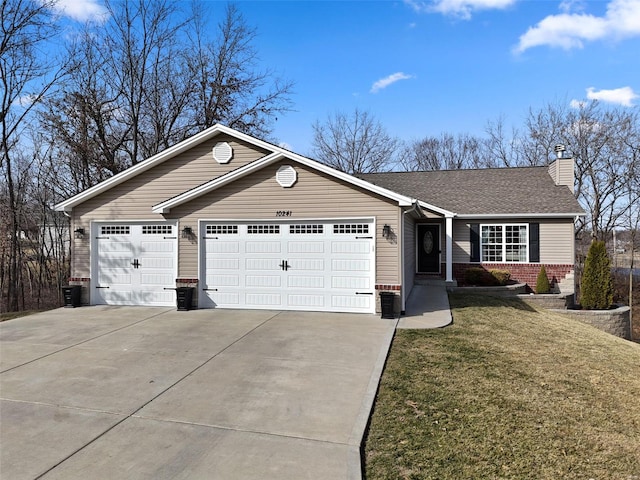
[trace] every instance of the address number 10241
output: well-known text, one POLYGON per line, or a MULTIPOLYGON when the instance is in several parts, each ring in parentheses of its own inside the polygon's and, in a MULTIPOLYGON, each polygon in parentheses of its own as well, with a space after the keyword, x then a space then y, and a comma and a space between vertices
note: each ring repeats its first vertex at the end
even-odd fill
POLYGON ((292 215, 292 211, 290 210, 279 210, 277 211, 276 212, 276 217, 291 217, 292 215))

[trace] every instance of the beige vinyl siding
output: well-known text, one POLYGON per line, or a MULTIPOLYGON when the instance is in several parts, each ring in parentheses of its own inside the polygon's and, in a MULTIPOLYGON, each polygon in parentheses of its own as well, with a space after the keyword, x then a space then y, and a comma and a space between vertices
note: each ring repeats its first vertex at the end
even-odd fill
POLYGON ((549 175, 553 178, 556 185, 563 185, 568 187, 574 193, 574 162, 573 158, 563 158, 561 159, 557 159, 549 165, 548 169, 549 175))
POLYGON ((572 219, 560 219, 540 222, 540 262, 548 264, 573 264, 575 259, 574 224, 572 219))
POLYGON ((460 220, 453 220, 453 238, 452 259, 453 263, 468 263, 470 260, 471 249, 470 238, 470 229, 469 225, 471 222, 460 220))
POLYGON ((470 240, 470 223, 489 224, 526 224, 534 222, 540 224, 540 262, 548 264, 574 264, 574 225, 572 219, 543 219, 539 220, 525 219, 502 219, 496 220, 485 219, 476 221, 454 221, 453 230, 453 263, 469 263, 471 249, 470 240))
MULTIPOLYGON (((197 230, 199 220, 251 220, 255 219, 282 220, 353 218, 376 217, 376 283, 400 284, 400 273, 399 242, 402 241, 399 226, 400 208, 392 202, 364 191, 294 162, 284 161, 268 166, 261 170, 171 210, 167 217, 180 218, 180 229, 187 224, 197 230), (276 170, 283 165, 293 165, 299 175, 294 187, 283 188, 275 180, 276 170), (382 237, 383 224, 389 224, 396 237, 388 240, 382 237), (276 211, 292 211, 291 217, 276 217, 276 211)), ((198 277, 198 242, 180 239, 179 254, 179 275, 183 277, 198 277)))
POLYGON ((404 249, 404 274, 403 293, 405 302, 409 295, 414 283, 416 268, 416 241, 415 232, 416 226, 414 218, 408 214, 404 216, 404 237, 403 241, 404 249))
MULTIPOLYGON (((153 221, 163 221, 165 217, 151 212, 152 206, 262 157, 268 152, 257 149, 253 146, 224 135, 218 136, 172 158, 75 207, 73 211, 74 228, 83 227, 88 235, 91 221, 134 221, 138 220, 153 221), (233 158, 228 164, 220 164, 213 159, 212 150, 215 143, 227 141, 233 147, 233 158)), ((74 254, 72 260, 72 272, 74 276, 88 276, 90 260, 89 243, 88 239, 74 241, 74 254)))

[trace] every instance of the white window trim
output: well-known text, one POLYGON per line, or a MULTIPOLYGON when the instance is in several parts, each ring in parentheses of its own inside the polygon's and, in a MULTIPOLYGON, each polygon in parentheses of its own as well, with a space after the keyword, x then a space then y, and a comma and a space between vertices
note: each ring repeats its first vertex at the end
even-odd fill
POLYGON ((530 237, 529 230, 529 223, 492 223, 490 224, 480 224, 480 229, 479 233, 480 241, 480 259, 481 263, 497 263, 510 264, 517 263, 521 264, 525 263, 529 263, 529 256, 530 252, 529 241, 530 237), (510 261, 506 260, 507 256, 506 247, 507 246, 506 239, 506 227, 525 227, 526 233, 526 242, 513 245, 522 245, 525 247, 526 255, 526 260, 512 260, 510 261), (484 260, 484 245, 482 232, 484 227, 502 227, 502 240, 501 244, 502 248, 502 260, 484 260))

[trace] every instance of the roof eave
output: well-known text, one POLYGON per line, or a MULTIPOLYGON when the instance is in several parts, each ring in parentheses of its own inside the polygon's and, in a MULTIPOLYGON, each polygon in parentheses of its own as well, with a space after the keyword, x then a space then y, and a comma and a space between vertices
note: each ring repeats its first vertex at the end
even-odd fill
POLYGON ((492 219, 496 218, 500 219, 505 218, 573 218, 586 215, 584 212, 580 213, 570 212, 565 213, 505 213, 483 214, 458 214, 456 218, 463 219, 492 219))

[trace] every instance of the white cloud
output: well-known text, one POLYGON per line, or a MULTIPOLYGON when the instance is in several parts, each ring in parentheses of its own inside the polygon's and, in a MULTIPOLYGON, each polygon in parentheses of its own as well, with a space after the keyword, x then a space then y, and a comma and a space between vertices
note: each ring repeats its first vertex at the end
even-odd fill
POLYGON ((14 106, 21 107, 25 108, 30 106, 37 100, 37 96, 32 94, 26 94, 16 98, 12 103, 14 106))
POLYGON ((53 4, 52 8, 60 14, 71 18, 71 19, 83 22, 89 21, 104 22, 108 19, 109 15, 108 10, 96 0, 59 0, 53 4))
POLYGON ((471 18, 472 12, 481 10, 504 9, 514 4, 518 0, 433 0, 429 1, 419 0, 404 0, 405 3, 419 13, 429 13, 434 12, 458 17, 467 20, 471 18))
POLYGON ((570 106, 575 109, 579 109, 584 107, 588 104, 584 100, 580 100, 574 99, 570 101, 570 106))
POLYGON ((575 4, 564 1, 561 6, 566 13, 546 17, 520 37, 518 45, 513 49, 517 53, 521 53, 530 48, 544 45, 562 48, 566 50, 583 47, 585 41, 592 41, 606 39, 612 39, 616 40, 633 36, 640 36, 640 0, 610 0, 605 15, 601 17, 583 13, 569 13, 568 10, 575 4))
POLYGON ((402 80, 410 79, 414 76, 405 74, 402 72, 398 72, 378 80, 371 86, 370 93, 376 93, 392 84, 402 80))
POLYGON ((616 104, 629 107, 633 106, 633 100, 638 99, 640 95, 636 94, 631 87, 627 86, 621 88, 606 90, 605 89, 596 91, 592 86, 587 89, 587 98, 591 100, 596 100, 604 102, 616 104))

